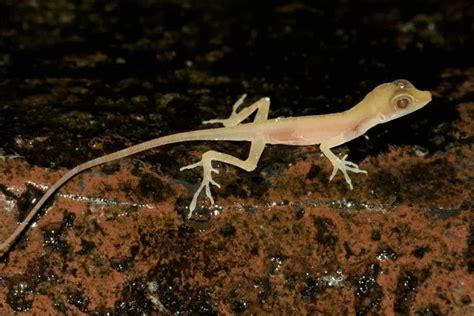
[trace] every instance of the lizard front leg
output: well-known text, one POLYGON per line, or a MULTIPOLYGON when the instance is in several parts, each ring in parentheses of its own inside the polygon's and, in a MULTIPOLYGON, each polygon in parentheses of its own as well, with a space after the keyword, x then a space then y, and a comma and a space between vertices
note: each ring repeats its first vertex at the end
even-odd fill
POLYGON ((255 169, 266 144, 261 140, 254 140, 251 144, 249 155, 246 160, 242 160, 236 157, 227 154, 214 151, 213 150, 205 152, 199 162, 183 167, 179 170, 191 169, 200 166, 203 168, 203 178, 199 187, 196 191, 190 204, 188 218, 191 217, 196 206, 200 194, 204 189, 206 195, 212 204, 215 204, 211 193, 210 186, 213 185, 220 187, 220 185, 212 179, 212 172, 217 173, 219 172, 211 166, 213 161, 218 161, 236 166, 250 172, 255 169))
POLYGON ((333 170, 329 180, 330 182, 334 177, 339 169, 344 176, 345 179, 351 190, 354 189, 350 178, 347 172, 350 171, 356 173, 363 173, 367 174, 367 171, 359 168, 357 164, 349 161, 346 161, 347 155, 346 155, 341 159, 336 156, 330 149, 337 146, 349 141, 355 137, 348 137, 344 134, 332 138, 321 143, 320 148, 323 153, 329 160, 333 166, 333 170))

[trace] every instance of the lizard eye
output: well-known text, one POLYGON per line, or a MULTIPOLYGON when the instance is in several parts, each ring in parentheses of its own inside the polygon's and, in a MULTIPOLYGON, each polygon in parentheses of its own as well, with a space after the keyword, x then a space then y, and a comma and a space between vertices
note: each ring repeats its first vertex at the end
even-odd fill
POLYGON ((413 99, 411 96, 407 95, 400 95, 398 96, 397 96, 392 99, 392 104, 397 107, 396 108, 400 109, 404 109, 411 105, 413 100, 413 99))

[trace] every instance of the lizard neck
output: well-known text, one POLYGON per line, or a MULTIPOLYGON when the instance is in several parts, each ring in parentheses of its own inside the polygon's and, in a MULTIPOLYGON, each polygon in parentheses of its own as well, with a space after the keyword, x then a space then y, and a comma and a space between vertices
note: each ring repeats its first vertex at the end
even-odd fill
POLYGON ((355 125, 354 129, 359 135, 364 134, 368 130, 373 127, 381 123, 379 115, 380 113, 377 112, 377 107, 372 105, 375 100, 366 97, 352 108, 345 112, 354 120, 352 121, 359 122, 355 125))

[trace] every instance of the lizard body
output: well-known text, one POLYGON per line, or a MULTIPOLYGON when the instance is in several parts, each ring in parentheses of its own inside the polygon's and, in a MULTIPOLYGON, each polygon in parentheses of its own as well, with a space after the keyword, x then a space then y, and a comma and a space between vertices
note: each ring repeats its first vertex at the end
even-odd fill
POLYGON ((47 200, 63 185, 70 179, 80 173, 95 166, 120 159, 147 150, 164 145, 182 142, 207 140, 218 141, 251 141, 249 156, 245 161, 227 154, 210 150, 204 153, 199 162, 181 168, 181 170, 191 169, 199 166, 203 168, 203 179, 190 204, 188 218, 193 214, 200 193, 204 190, 207 197, 214 204, 210 189, 211 184, 220 187, 212 178, 212 173, 218 173, 212 166, 212 161, 218 161, 239 167, 247 171, 251 171, 255 169, 266 144, 303 145, 312 145, 319 144, 323 153, 329 160, 334 167, 330 179, 331 181, 339 169, 352 190, 352 184, 347 172, 362 173, 367 173, 355 164, 346 160, 346 155, 341 160, 332 152, 331 148, 341 145, 363 134, 373 126, 404 116, 421 108, 431 101, 431 92, 418 90, 407 80, 400 79, 392 82, 382 84, 376 87, 357 104, 347 111, 330 114, 268 119, 268 115, 270 102, 269 98, 261 98, 256 102, 238 111, 239 106, 244 102, 245 94, 234 104, 232 113, 228 119, 215 119, 202 123, 221 123, 224 127, 184 132, 161 137, 132 146, 122 150, 93 159, 75 167, 66 173, 45 192, 26 217, 15 230, 0 246, 0 256, 11 248, 16 239, 25 229, 47 200), (253 122, 240 124, 255 111, 256 115, 253 122))

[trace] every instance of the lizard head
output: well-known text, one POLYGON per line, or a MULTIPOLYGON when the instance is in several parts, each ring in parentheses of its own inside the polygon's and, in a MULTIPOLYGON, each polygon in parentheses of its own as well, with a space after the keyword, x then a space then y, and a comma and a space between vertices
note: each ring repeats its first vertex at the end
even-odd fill
POLYGON ((415 111, 423 107, 430 102, 432 98, 430 92, 416 89, 408 80, 400 79, 392 82, 383 84, 376 87, 371 94, 372 102, 370 102, 373 111, 375 111, 380 123, 387 122, 406 115, 415 111))

